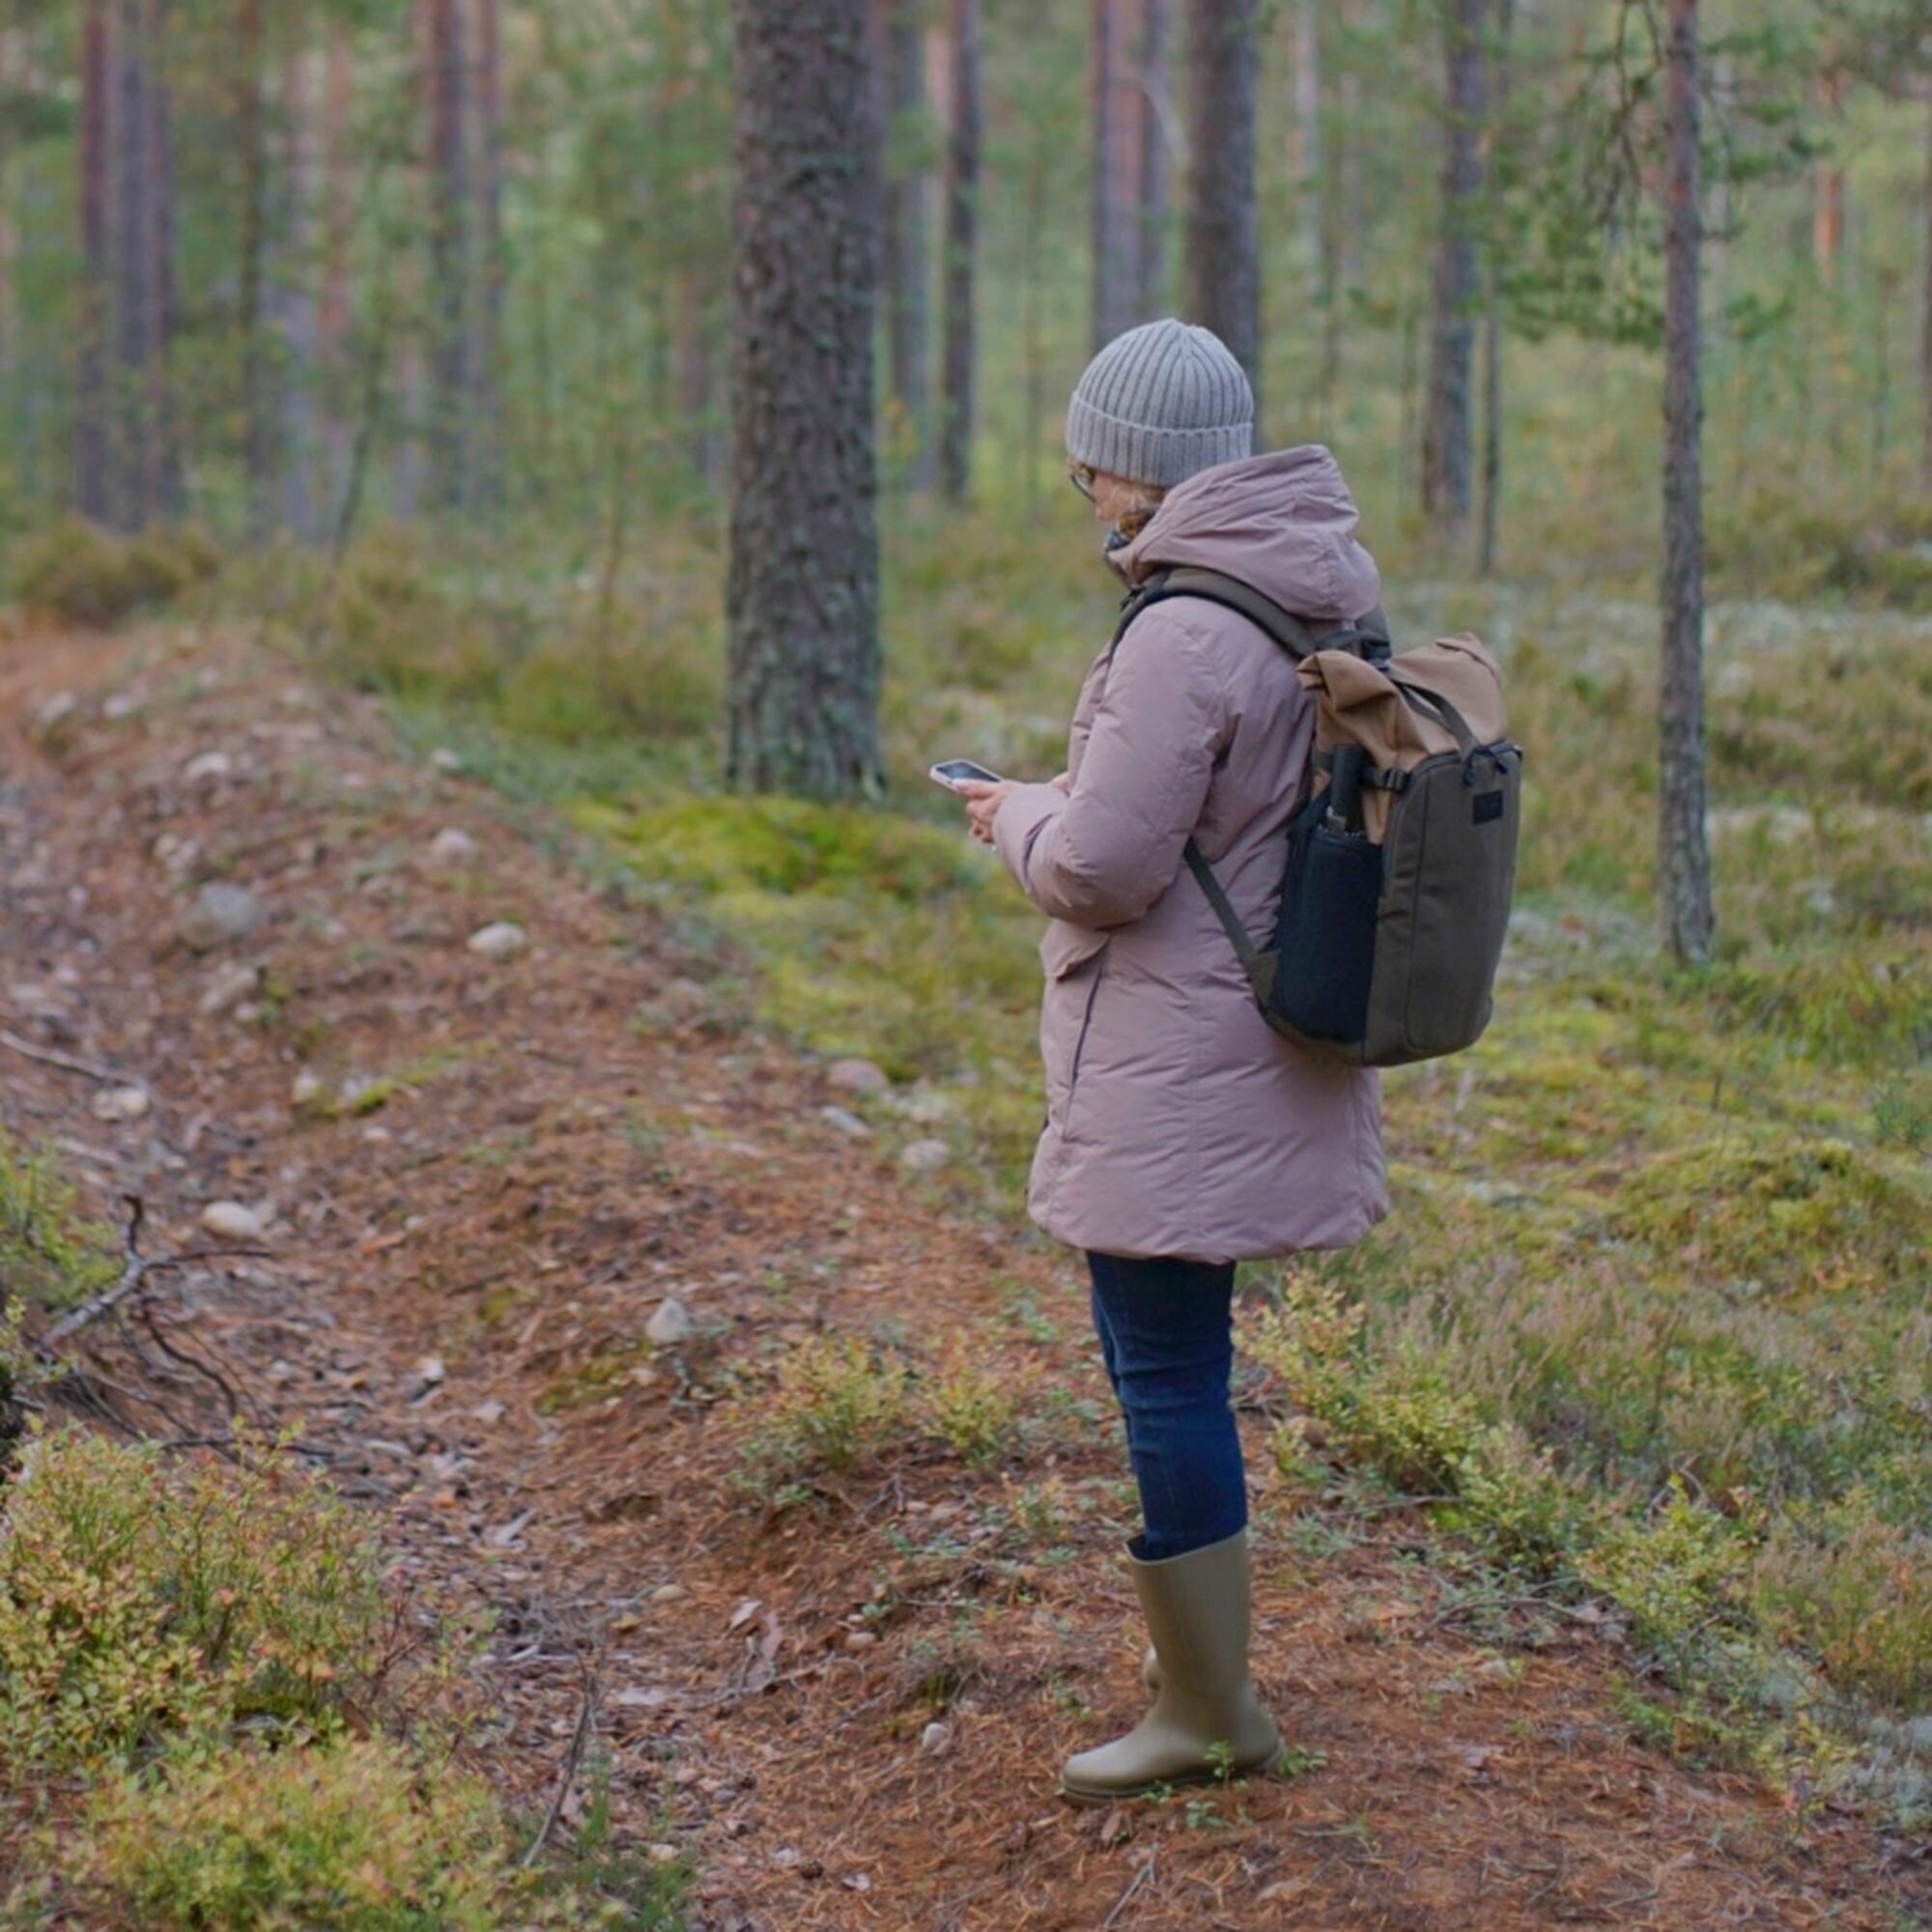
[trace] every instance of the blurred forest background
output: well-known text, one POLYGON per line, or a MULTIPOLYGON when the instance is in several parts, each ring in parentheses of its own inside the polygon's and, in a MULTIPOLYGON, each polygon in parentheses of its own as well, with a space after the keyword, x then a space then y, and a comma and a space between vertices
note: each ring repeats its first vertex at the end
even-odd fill
MULTIPOLYGON (((1520 1662, 1555 1632, 1606 1625, 1625 1648, 1610 1724, 1631 1748, 1770 1782, 1802 1862, 1848 1817, 1896 1850, 1932 1807, 1932 63, 1924 0, 6 0, 0 11, 0 568, 10 651, 51 666, 99 629, 126 626, 127 683, 95 707, 62 692, 29 722, 54 767, 101 773, 216 696, 298 675, 365 695, 419 770, 488 789, 545 862, 431 872, 394 793, 291 781, 358 868, 336 910, 421 895, 488 914, 503 968, 582 883, 674 937, 679 972, 639 971, 620 1043, 676 1069, 599 1141, 620 1204, 670 1196, 736 1126, 699 1099, 779 1043, 810 1071, 863 1063, 797 1123, 820 1164, 875 1155, 906 1203, 1002 1229, 1012 1277, 977 1263, 896 1309, 836 1299, 897 1225, 889 1203, 841 1248, 801 1209, 771 1270, 706 1282, 697 1367, 627 1288, 606 1329, 524 1392, 589 1433, 622 1389, 716 1451, 672 1502, 700 1526, 837 1521, 825 1548, 948 1658, 908 1699, 940 1724, 963 1684, 1019 1739, 1074 1707, 1037 1688, 1113 1639, 1059 1577, 1070 1551, 1097 1565, 1109 1494, 1079 1308, 1013 1220, 1038 1119, 1037 921, 923 773, 948 754, 1031 777, 1061 769, 1069 703, 1114 609, 1097 532, 1063 477, 1061 412, 1087 355, 1120 327, 1171 312, 1216 326, 1251 366, 1268 444, 1327 440, 1359 495, 1401 643, 1467 625, 1496 648, 1526 761, 1525 843, 1495 1025, 1469 1055, 1385 1080, 1396 1211, 1358 1250, 1247 1270, 1246 1380, 1273 1595, 1337 1596, 1398 1508, 1429 1529, 1385 1587, 1520 1662), (838 1512, 852 1474, 938 1497, 1016 1594, 984 1601, 934 1519, 838 1512), (1021 1685, 1000 1671, 1028 1602, 1052 1601, 1064 1643, 1021 1685), (834 1312, 807 1343, 771 1339, 801 1281, 834 1312), (675 1359, 676 1399, 611 1379, 675 1359)), ((354 1034, 345 1008, 440 954, 330 924, 298 838, 250 842, 218 795, 191 842, 155 851, 165 895, 239 881, 287 904, 258 1001, 183 1009, 202 1054, 260 1055, 284 1159, 393 1122, 404 1140, 474 1100, 496 1045, 354 1034)), ((217 1758, 78 1833, 105 1924, 198 1924, 194 1872, 253 1815, 217 1758)), ((114 1279, 115 1248, 51 1151, 19 1124, 0 1146, 0 1202, 34 1237, 0 1249, 17 1386, 47 1371, 32 1348, 114 1279)), ((57 1758, 98 1779, 257 1720, 225 1678, 188 1721, 162 1696, 104 1743, 34 1722, 0 1649, 0 1764, 16 1798, 57 1758)), ((148 1478, 64 1435, 70 1515, 0 1546, 0 1611, 99 1558, 72 1527, 148 1478)), ((434 1257, 396 1290, 447 1321, 451 1371, 519 1354, 526 1313, 577 1275, 446 1306, 434 1257)), ((508 1842, 497 1825, 423 1815, 400 1743, 381 1802, 421 1822, 427 1872, 508 1842)), ((896 1742, 839 1716, 789 1828, 896 1742)), ((544 1173, 552 1122, 474 1131, 470 1174, 544 1173)), ((682 1922, 678 1845, 633 1885, 639 1926, 682 1922)), ((790 1590, 751 1532, 713 1595, 790 1590)), ((161 1532, 134 1590, 195 1601, 161 1532)), ((1445 1856, 1491 1913, 1492 1863, 1460 1837, 1445 1856)), ((1322 1802, 1319 1748, 1285 1788, 1232 1803, 1322 1802)), ((474 1923, 516 1923, 487 1861, 474 1923)))

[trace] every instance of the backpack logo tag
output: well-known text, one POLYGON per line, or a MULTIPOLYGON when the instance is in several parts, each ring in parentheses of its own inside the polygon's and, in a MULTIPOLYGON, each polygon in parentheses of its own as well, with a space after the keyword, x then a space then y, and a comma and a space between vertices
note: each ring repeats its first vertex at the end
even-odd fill
POLYGON ((1474 823, 1479 824, 1492 822, 1501 818, 1504 811, 1504 792, 1499 789, 1477 795, 1474 799, 1472 817, 1474 823))

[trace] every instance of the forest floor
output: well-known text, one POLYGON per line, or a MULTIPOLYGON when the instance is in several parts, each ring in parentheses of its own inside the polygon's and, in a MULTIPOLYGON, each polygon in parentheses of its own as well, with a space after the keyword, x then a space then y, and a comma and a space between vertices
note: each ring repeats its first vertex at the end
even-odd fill
POLYGON ((1689 1767, 1636 1737, 1624 1706, 1632 1662, 1613 1628, 1564 1618, 1523 1644, 1472 1634, 1418 1512, 1283 1497, 1259 1416, 1244 1414, 1257 1496, 1256 1676, 1293 1748, 1292 1775, 1093 1812, 1055 1798, 1061 1756, 1135 1718, 1140 1634, 1119 1550, 1123 1469, 1071 1257, 973 1214, 889 1158, 822 1065, 718 1013, 716 962, 569 858, 569 836, 394 739, 379 704, 313 687, 240 635, 155 631, 126 639, 34 636, 0 650, 0 941, 5 1124, 58 1149, 101 1213, 139 1194, 149 1253, 195 1248, 208 1203, 242 1202, 268 1227, 267 1257, 188 1271, 176 1319, 271 1426, 290 1428, 343 1492, 376 1512, 403 1575, 496 1616, 485 1666, 502 1719, 474 1747, 497 1780, 534 1810, 569 1776, 568 1822, 605 1775, 619 1833, 689 1851, 691 1925, 718 1932, 1220 1927, 1510 1932, 1566 1924, 1889 1928, 1932 1921, 1932 1876, 1845 1812, 1797 1804, 1740 1774, 1689 1767), (929 1366, 966 1336, 979 1372, 1030 1399, 1025 1457, 970 1459, 924 1435, 780 1499, 742 1482, 778 1359, 820 1332, 867 1338, 929 1366), (178 935, 190 876, 245 883, 268 913, 259 932, 200 955, 178 935), (140 1120, 101 1119, 100 1081, 21 1044, 144 1088, 153 1106, 140 1120), (645 1326, 668 1295, 693 1318, 686 1339, 654 1345, 645 1326), (514 957, 489 958, 468 941, 501 920, 528 935, 514 957), (571 1747, 592 1680, 591 1747, 571 1747))

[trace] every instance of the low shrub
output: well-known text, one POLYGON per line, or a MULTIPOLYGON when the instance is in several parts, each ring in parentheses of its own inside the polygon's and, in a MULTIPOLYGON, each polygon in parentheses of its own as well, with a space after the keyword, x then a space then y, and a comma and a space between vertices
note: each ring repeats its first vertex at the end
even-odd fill
POLYGON ((270 1454, 241 1469, 209 1458, 171 1465, 153 1445, 117 1443, 70 1428, 32 1441, 0 1496, 0 1767, 10 1775, 126 1760, 138 1748, 173 1737, 217 1734, 237 1723, 326 1725, 346 1705, 363 1705, 396 1662, 396 1631, 382 1586, 378 1555, 364 1528, 309 1478, 270 1454))
POLYGON ((22 541, 14 550, 10 576, 12 594, 27 610, 70 623, 108 627, 136 611, 164 606, 215 574, 220 556, 207 538, 191 526, 158 528, 131 536, 116 535, 79 518, 71 518, 22 541))
POLYGON ((769 1479, 791 1478, 816 1470, 842 1471, 898 1435, 911 1415, 913 1395, 910 1372, 901 1360, 856 1337, 820 1336, 800 1344, 782 1361, 760 1429, 747 1445, 747 1456, 756 1472, 769 1479))
POLYGON ((0 1129, 0 1280, 13 1294, 50 1309, 81 1301, 114 1282, 120 1265, 113 1230, 80 1212, 76 1189, 63 1177, 53 1153, 45 1150, 25 1150, 0 1129))
POLYGON ((1747 1535, 1737 1523, 1690 1497, 1681 1483, 1675 1483, 1647 1518, 1613 1517, 1606 1520, 1595 1545, 1577 1553, 1577 1568, 1585 1583, 1614 1603, 1628 1616, 1634 1639, 1667 1662, 1685 1668, 1697 1666, 1706 1637, 1713 1632, 1741 1625, 1747 1605, 1752 1552, 1747 1535))
POLYGON ((1814 1658, 1833 1682, 1908 1716, 1932 1707, 1932 1537, 1899 1528, 1881 1515, 1871 1492, 1860 1487, 1839 1500, 1776 1525, 1759 1553, 1753 1582, 1754 1603, 1763 1622, 1782 1639, 1814 1658))
POLYGON ((95 1792, 70 1880, 94 1910, 156 1932, 496 1932, 497 1927, 543 1922, 526 1910, 507 1915, 510 1875, 502 1824, 488 1787, 444 1766, 427 1767, 404 1747, 382 1739, 344 1739, 324 1747, 278 1752, 252 1747, 177 1751, 151 1773, 117 1776, 95 1792))
POLYGON ((987 1466, 1012 1452, 1018 1442, 1026 1388, 1007 1376, 1001 1363, 989 1357, 967 1337, 955 1335, 947 1342, 934 1367, 919 1380, 919 1409, 929 1431, 969 1463, 987 1466))

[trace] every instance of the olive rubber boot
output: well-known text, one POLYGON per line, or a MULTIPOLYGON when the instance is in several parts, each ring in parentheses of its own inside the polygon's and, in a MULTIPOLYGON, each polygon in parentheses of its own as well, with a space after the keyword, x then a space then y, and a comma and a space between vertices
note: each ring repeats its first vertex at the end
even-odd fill
POLYGON ((1160 1783, 1199 1782, 1269 1765, 1280 1752, 1279 1734, 1257 1699, 1248 1670, 1249 1572, 1246 1531, 1169 1560, 1144 1562, 1128 1550, 1136 1590, 1156 1654, 1160 1682, 1152 1709, 1134 1729, 1120 1739, 1069 1758, 1062 1772, 1062 1793, 1076 1802, 1098 1804, 1143 1793, 1160 1783))

